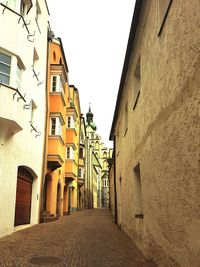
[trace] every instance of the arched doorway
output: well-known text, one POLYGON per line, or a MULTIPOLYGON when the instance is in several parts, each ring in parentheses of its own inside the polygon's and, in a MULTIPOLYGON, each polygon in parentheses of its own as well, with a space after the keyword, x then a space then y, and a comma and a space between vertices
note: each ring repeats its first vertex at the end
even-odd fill
POLYGON ((16 197, 15 216, 15 220, 14 224, 15 226, 25 224, 29 224, 30 222, 31 208, 32 190, 33 176, 25 167, 21 166, 19 168, 18 166, 17 182, 16 197))
POLYGON ((45 181, 43 189, 43 211, 47 211, 49 207, 49 196, 50 186, 52 179, 50 172, 49 174, 48 172, 45 176, 45 181))
POLYGON ((68 210, 68 190, 67 185, 65 185, 63 195, 63 210, 64 214, 67 214, 68 210))
POLYGON ((61 216, 61 186, 59 182, 58 181, 57 190, 57 200, 56 211, 56 215, 57 217, 61 216))

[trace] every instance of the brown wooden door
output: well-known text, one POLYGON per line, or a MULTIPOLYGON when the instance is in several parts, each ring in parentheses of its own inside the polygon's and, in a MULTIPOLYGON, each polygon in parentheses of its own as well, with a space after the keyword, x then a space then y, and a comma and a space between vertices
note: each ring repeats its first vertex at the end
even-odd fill
POLYGON ((15 226, 19 225, 26 224, 30 223, 31 201, 32 189, 32 181, 28 179, 24 179, 24 178, 18 176, 17 183, 16 201, 15 218, 15 226))

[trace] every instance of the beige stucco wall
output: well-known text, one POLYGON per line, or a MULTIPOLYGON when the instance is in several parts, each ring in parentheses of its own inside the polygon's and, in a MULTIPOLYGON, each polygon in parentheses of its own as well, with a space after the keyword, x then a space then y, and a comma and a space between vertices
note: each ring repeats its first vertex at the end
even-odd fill
POLYGON ((118 196, 118 222, 123 230, 136 242, 146 256, 156 261, 159 266, 165 266, 198 267, 200 260, 200 218, 199 214, 200 200, 200 181, 199 177, 200 165, 200 141, 199 137, 200 129, 200 77, 199 73, 200 65, 200 8, 199 1, 173 1, 161 35, 157 36, 160 26, 158 16, 157 0, 151 0, 143 11, 143 17, 140 22, 140 29, 136 36, 137 42, 134 47, 130 63, 115 129, 116 141, 116 175, 118 196), (142 200, 144 219, 135 218, 134 167, 140 162, 142 200), (137 107, 133 110, 134 73, 139 54, 141 59, 141 89, 137 107), (128 103, 128 130, 124 137, 124 117, 126 103, 128 103))

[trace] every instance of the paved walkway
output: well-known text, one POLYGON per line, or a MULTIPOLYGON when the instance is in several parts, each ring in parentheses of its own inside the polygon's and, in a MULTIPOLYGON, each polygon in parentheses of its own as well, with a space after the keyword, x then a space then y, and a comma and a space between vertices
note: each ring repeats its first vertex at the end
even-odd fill
POLYGON ((19 267, 28 266, 55 266, 78 267, 133 267, 150 267, 155 266, 148 262, 138 249, 124 233, 118 229, 113 222, 109 211, 104 209, 97 209, 93 210, 87 210, 76 212, 69 216, 65 216, 54 222, 37 225, 17 232, 9 236, 0 239, 0 266, 15 266, 19 267))

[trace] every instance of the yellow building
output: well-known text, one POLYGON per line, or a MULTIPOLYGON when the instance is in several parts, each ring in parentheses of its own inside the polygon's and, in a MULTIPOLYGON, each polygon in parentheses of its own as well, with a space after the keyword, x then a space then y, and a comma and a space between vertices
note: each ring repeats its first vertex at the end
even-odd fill
POLYGON ((86 149, 87 145, 86 134, 86 129, 85 120, 81 113, 80 122, 80 131, 79 150, 79 156, 78 183, 78 208, 79 210, 85 208, 86 206, 86 189, 85 185, 86 175, 86 149))
POLYGON ((68 74, 68 69, 63 48, 61 39, 52 37, 49 39, 48 58, 48 102, 47 100, 48 105, 47 140, 46 156, 47 160, 46 167, 46 172, 43 187, 42 221, 46 221, 53 220, 62 215, 67 210, 68 202, 68 189, 65 183, 65 172, 66 164, 65 166, 66 144, 66 107, 69 106, 69 97, 68 74))
POLYGON ((67 108, 67 112, 66 117, 67 115, 66 130, 66 149, 65 172, 65 180, 67 184, 70 189, 70 193, 68 202, 68 206, 67 210, 69 214, 72 211, 76 211, 78 208, 78 198, 79 194, 78 193, 79 187, 78 172, 79 156, 80 122, 80 116, 81 112, 80 109, 79 94, 77 89, 74 85, 70 85, 70 103, 68 107, 67 108))

